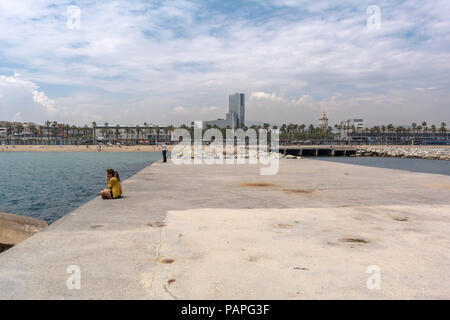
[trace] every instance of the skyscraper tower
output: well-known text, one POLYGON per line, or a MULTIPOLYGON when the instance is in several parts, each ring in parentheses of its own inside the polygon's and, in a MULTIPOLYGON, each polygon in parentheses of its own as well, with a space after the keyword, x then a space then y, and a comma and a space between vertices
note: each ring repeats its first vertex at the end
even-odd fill
POLYGON ((239 128, 243 128, 245 125, 245 94, 241 93, 236 93, 229 96, 229 113, 232 114, 234 113, 237 120, 236 126, 239 128))
POLYGON ((210 127, 217 126, 223 128, 229 127, 232 129, 245 128, 245 94, 241 93, 236 93, 229 95, 229 111, 226 115, 226 119, 220 119, 208 121, 203 121, 202 124, 212 126, 210 127))

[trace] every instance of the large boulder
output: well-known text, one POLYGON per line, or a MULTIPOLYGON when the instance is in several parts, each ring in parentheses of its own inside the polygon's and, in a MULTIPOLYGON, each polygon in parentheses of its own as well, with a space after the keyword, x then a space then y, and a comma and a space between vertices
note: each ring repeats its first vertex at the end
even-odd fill
POLYGON ((23 216, 0 212, 0 252, 2 252, 17 244, 35 234, 48 226, 47 222, 43 220, 34 218, 27 217, 23 216))

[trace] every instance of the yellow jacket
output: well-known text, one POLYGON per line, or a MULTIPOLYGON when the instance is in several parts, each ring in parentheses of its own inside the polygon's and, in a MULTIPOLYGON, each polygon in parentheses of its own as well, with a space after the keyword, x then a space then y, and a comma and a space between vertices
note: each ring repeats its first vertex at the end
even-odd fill
POLYGON ((108 182, 107 185, 109 190, 113 192, 112 193, 114 199, 120 197, 118 196, 122 195, 122 191, 121 184, 116 177, 112 177, 108 182))

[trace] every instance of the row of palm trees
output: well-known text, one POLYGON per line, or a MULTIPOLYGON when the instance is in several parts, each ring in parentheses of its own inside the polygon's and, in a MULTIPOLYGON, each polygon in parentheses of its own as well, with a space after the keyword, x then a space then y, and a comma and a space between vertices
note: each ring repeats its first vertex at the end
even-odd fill
MULTIPOLYGON (((332 139, 334 136, 332 127, 329 127, 325 130, 319 127, 315 127, 314 125, 309 125, 307 128, 305 124, 298 125, 296 124, 284 124, 279 127, 278 125, 270 125, 269 123, 265 123, 262 125, 257 125, 245 126, 242 128, 245 132, 249 129, 254 129, 258 135, 259 129, 264 129, 269 131, 279 129, 280 133, 279 138, 283 141, 290 141, 306 139, 332 139)), ((226 130, 231 129, 230 125, 224 128, 221 128, 216 125, 212 126, 207 124, 203 129, 203 131, 213 128, 217 129, 221 131, 223 137, 226 137, 226 130)), ((195 122, 191 122, 190 126, 184 124, 180 126, 180 128, 188 130, 193 137, 194 123, 195 122)))
POLYGON ((335 125, 335 127, 339 132, 343 131, 350 132, 361 132, 374 134, 397 133, 439 133, 444 134, 447 132, 446 123, 442 122, 439 128, 433 124, 429 128, 427 122, 424 121, 420 126, 416 123, 412 123, 410 127, 408 128, 401 126, 394 127, 392 124, 370 127, 372 128, 367 128, 359 129, 354 126, 344 125, 335 125))
MULTIPOLYGON (((280 129, 280 140, 288 141, 303 140, 329 140, 339 137, 344 133, 349 134, 362 133, 368 135, 402 134, 409 133, 413 134, 426 133, 447 133, 446 123, 442 122, 439 128, 433 124, 430 127, 425 121, 420 124, 414 123, 408 128, 400 126, 395 127, 391 124, 378 126, 374 126, 369 128, 358 128, 352 125, 343 125, 335 124, 334 129, 329 126, 326 129, 312 125, 298 124, 292 123, 272 126, 268 123, 243 128, 244 130, 253 129, 257 131, 260 129, 280 129)), ((106 141, 120 140, 121 132, 122 127, 118 125, 112 126, 106 121, 103 126, 99 127, 95 121, 90 126, 86 125, 80 127, 66 124, 59 124, 55 121, 46 121, 44 127, 47 130, 39 130, 33 123, 29 127, 31 137, 38 138, 45 138, 48 140, 64 139, 69 140, 92 140, 98 136, 98 129, 106 141)), ((158 126, 152 126, 145 121, 142 127, 138 125, 134 127, 125 127, 126 139, 138 141, 143 137, 146 138, 152 133, 156 133, 158 142, 162 131, 167 135, 176 128, 172 125, 162 128, 158 126)), ((10 123, 7 127, 7 135, 11 136, 13 133, 20 136, 25 128, 21 123, 13 127, 10 123)), ((224 137, 229 126, 225 128, 220 128, 216 126, 207 125, 202 129, 216 128, 222 131, 224 137)), ((193 133, 194 121, 189 126, 184 124, 179 127, 185 129, 193 133)))
MULTIPOLYGON (((36 139, 46 139, 47 141, 56 140, 67 140, 71 141, 88 140, 93 140, 98 137, 99 129, 105 140, 118 140, 121 135, 121 131, 122 127, 118 125, 111 126, 106 122, 100 128, 95 121, 90 125, 78 126, 66 124, 59 124, 55 121, 46 121, 39 131, 37 126, 33 124, 29 124, 29 137, 36 139)), ((157 140, 159 140, 161 132, 167 134, 175 129, 172 125, 161 129, 160 126, 152 127, 146 122, 144 122, 142 127, 138 125, 134 127, 125 127, 124 130, 126 133, 126 139, 139 140, 143 138, 147 138, 152 132, 156 132, 157 140)), ((14 125, 10 123, 6 125, 7 131, 7 137, 11 138, 12 137, 17 138, 23 136, 24 128, 25 128, 23 124, 14 125)))
MULTIPOLYGON (((139 140, 142 138, 142 134, 144 134, 143 138, 147 138, 152 132, 156 132, 157 139, 158 141, 162 131, 166 134, 174 130, 174 126, 171 125, 167 127, 163 128, 158 126, 152 127, 146 122, 144 122, 142 127, 138 125, 134 127, 125 127, 124 129, 126 133, 126 139, 129 140, 130 138, 135 140, 139 140)), ((106 140, 113 140, 111 139, 119 140, 119 136, 121 135, 121 131, 122 127, 118 125, 110 127, 109 123, 105 122, 103 126, 100 128, 100 132, 106 140)), ((92 122, 93 136, 97 137, 96 136, 98 126, 96 122, 92 122)))
POLYGON ((311 124, 308 126, 304 124, 297 124, 292 123, 288 124, 282 124, 280 127, 280 139, 289 141, 300 140, 326 140, 333 139, 335 135, 334 135, 332 127, 328 126, 327 128, 323 128, 318 126, 317 127, 311 124))

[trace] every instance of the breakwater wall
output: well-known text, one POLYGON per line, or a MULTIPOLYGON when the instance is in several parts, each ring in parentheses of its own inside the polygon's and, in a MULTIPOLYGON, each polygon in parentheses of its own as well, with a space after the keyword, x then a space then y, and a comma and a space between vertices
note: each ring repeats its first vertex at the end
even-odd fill
POLYGON ((385 157, 408 158, 424 159, 445 160, 450 160, 450 147, 432 147, 410 146, 360 146, 357 150, 355 156, 364 156, 385 157))

